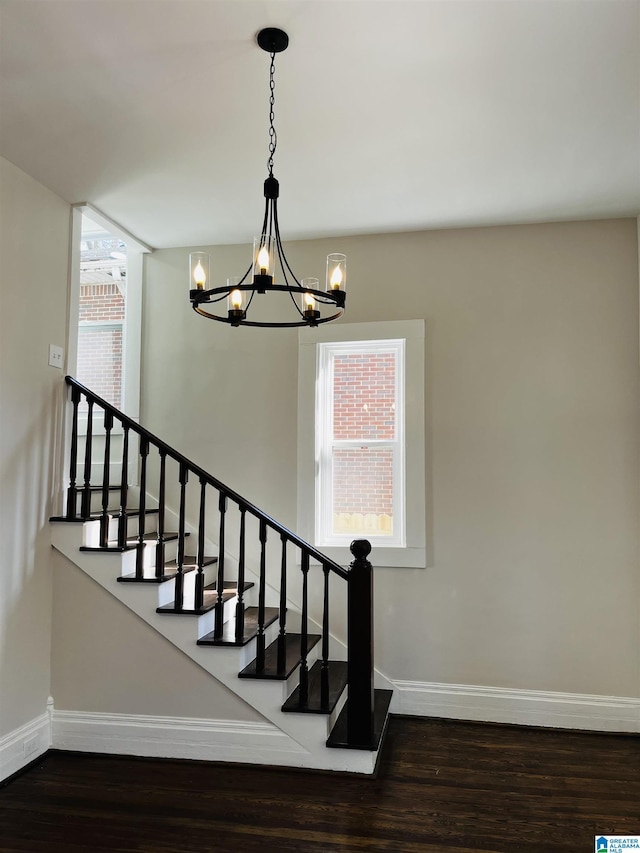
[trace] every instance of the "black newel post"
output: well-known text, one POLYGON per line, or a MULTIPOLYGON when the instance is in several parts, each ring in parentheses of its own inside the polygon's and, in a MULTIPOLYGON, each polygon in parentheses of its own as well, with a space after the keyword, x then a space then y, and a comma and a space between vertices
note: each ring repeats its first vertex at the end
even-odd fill
POLYGON ((350 566, 348 593, 348 693, 347 716, 347 742, 351 746, 371 747, 374 740, 374 692, 373 669, 373 579, 372 566, 367 558, 371 551, 371 543, 366 540, 354 540, 351 544, 350 549, 354 559, 350 566))

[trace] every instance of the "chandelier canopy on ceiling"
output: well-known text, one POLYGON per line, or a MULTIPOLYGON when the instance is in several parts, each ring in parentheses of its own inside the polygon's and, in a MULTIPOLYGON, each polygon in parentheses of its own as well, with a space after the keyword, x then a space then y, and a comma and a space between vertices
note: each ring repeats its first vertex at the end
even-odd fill
POLYGON ((265 210, 260 234, 254 238, 252 262, 244 275, 227 278, 226 286, 208 288, 211 281, 211 258, 207 252, 192 252, 189 257, 190 277, 190 300, 195 311, 204 317, 237 326, 271 327, 276 328, 312 326, 338 319, 344 312, 346 296, 346 255, 335 253, 327 256, 325 289, 320 289, 319 279, 312 277, 299 279, 294 273, 286 257, 281 239, 278 220, 279 183, 272 172, 277 139, 274 123, 275 85, 274 81, 275 55, 285 50, 289 42, 288 35, 280 29, 268 28, 260 31, 256 38, 259 47, 270 54, 269 144, 268 175, 264 183, 265 210), (273 308, 265 315, 260 315, 261 299, 253 300, 258 295, 279 294, 275 320, 273 308))

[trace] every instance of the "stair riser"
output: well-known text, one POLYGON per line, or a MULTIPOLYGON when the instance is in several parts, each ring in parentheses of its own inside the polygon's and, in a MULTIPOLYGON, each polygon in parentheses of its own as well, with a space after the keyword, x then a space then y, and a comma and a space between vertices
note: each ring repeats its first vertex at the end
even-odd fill
MULTIPOLYGON (((100 547, 100 538, 101 522, 98 518, 85 523, 84 530, 84 541, 83 543, 85 547, 100 547)), ((127 518, 127 539, 135 538, 139 531, 138 516, 127 518)), ((108 541, 115 542, 118 538, 118 518, 111 516, 109 521, 108 530, 108 541)), ((154 532, 157 528, 157 518, 155 514, 147 514, 145 517, 144 532, 149 533, 154 532)))
MULTIPOLYGON (((194 636, 197 638, 215 629, 215 610, 212 609, 206 613, 199 616, 191 614, 180 614, 180 618, 194 620, 193 629, 194 636)), ((190 577, 195 573, 191 573, 185 577, 185 587, 183 599, 183 610, 194 609, 194 584, 190 577)), ((223 610, 223 624, 234 616, 236 600, 235 598, 231 598, 224 603, 223 610)), ((173 593, 169 598, 158 606, 164 606, 174 601, 173 593)), ((179 618, 170 614, 162 614, 167 616, 167 618, 179 618)), ((173 580, 161 586, 166 586, 173 585, 173 580)))
MULTIPOLYGON (((299 682, 299 668, 297 668, 284 683, 284 689, 285 697, 283 703, 286 699, 297 686, 299 682)), ((307 655, 307 666, 309 670, 315 662, 320 658, 322 648, 320 643, 316 643, 307 655)))
MULTIPOLYGON (((247 665, 256 658, 257 650, 257 639, 255 638, 244 646, 239 648, 239 652, 238 656, 239 666, 238 671, 242 670, 247 665)), ((265 646, 267 646, 277 638, 279 629, 277 621, 266 627, 265 632, 265 646)))
MULTIPOLYGON (((143 554, 143 573, 148 576, 155 574, 156 556, 156 543, 148 540, 145 544, 143 554)), ((172 540, 165 543, 165 547, 164 556, 165 562, 176 559, 177 555, 177 540, 172 540)), ((206 567, 207 570, 212 567, 206 567)))
MULTIPOLYGON (((156 532, 158 528, 158 513, 145 513, 144 533, 156 532)), ((139 515, 135 515, 127 518, 127 537, 137 537, 139 533, 139 515)), ((118 520, 114 519, 109 531, 114 530, 114 535, 117 536, 118 526, 118 520)))
MULTIPOLYGON (((90 510, 91 514, 96 514, 102 512, 102 489, 95 489, 90 492, 90 510)), ((111 513, 115 513, 119 510, 121 493, 119 488, 114 488, 109 490, 108 506, 111 513)), ((83 487, 82 488, 83 481, 82 476, 78 476, 76 483, 76 511, 79 515, 82 507, 83 487)), ((131 485, 127 491, 127 507, 136 507, 139 494, 139 489, 131 485)), ((115 471, 111 482, 115 485, 119 482, 120 474, 118 470, 117 475, 115 471)), ((157 507, 157 502, 150 497, 146 508, 157 507)), ((102 479, 102 472, 100 472, 100 476, 95 478, 96 482, 102 479)))

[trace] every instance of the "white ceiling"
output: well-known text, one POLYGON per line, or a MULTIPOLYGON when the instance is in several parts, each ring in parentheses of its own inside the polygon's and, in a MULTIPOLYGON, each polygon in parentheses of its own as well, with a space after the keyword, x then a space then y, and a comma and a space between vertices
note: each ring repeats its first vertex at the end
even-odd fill
POLYGON ((0 0, 0 153, 71 203, 88 201, 143 240, 157 247, 249 241, 261 225, 268 138, 268 56, 255 45, 254 34, 264 26, 282 26, 290 35, 290 48, 276 58, 276 126, 279 137, 274 170, 281 183, 280 224, 284 239, 386 231, 637 215, 640 211, 640 0, 191 0, 0 0))

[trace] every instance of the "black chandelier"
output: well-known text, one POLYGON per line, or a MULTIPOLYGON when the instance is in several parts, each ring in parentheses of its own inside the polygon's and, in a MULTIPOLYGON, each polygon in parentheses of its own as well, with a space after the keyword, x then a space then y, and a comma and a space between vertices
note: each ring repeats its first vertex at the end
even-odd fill
MULTIPOLYGON (((195 311, 204 317, 237 326, 247 326, 280 328, 302 326, 316 326, 339 318, 344 312, 346 293, 346 256, 342 254, 330 254, 327 258, 325 290, 320 290, 318 278, 297 278, 287 260, 282 244, 279 227, 277 202, 279 194, 279 184, 273 173, 273 161, 277 143, 277 136, 274 125, 274 89, 275 54, 286 50, 289 41, 288 35, 280 29, 268 28, 257 33, 257 42, 260 48, 269 53, 271 58, 269 83, 270 89, 268 176, 264 183, 265 209, 261 232, 254 240, 252 262, 244 276, 228 278, 226 286, 207 289, 210 278, 210 254, 203 252, 190 253, 190 300, 195 311), (280 293, 284 298, 284 307, 288 313, 282 320, 248 318, 256 295, 280 293), (322 314, 321 306, 331 306, 328 313, 322 314)), ((252 318, 256 316, 260 302, 258 298, 252 318)))

